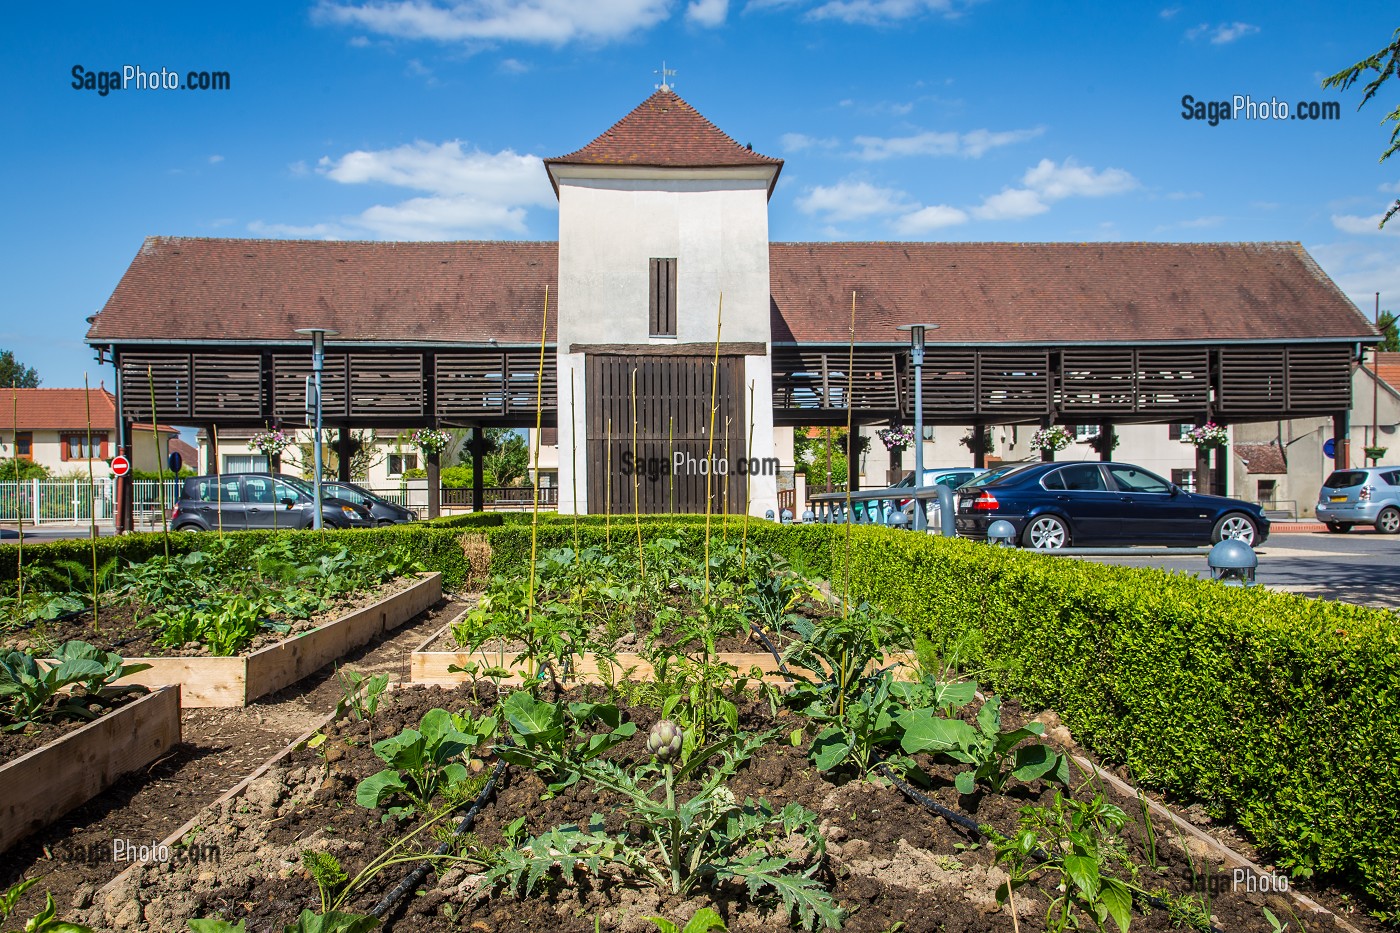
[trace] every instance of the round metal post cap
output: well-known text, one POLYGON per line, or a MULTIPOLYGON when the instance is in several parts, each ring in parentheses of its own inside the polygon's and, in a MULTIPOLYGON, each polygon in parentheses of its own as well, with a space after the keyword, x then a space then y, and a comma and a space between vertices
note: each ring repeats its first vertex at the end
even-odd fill
POLYGON ((989 540, 1001 544, 1009 546, 1014 541, 1016 534, 1014 526, 1006 520, 997 520, 989 526, 987 534, 989 540))
POLYGON ((1258 557, 1249 545, 1237 539, 1225 539, 1214 545, 1208 554, 1208 564, 1212 569, 1227 570, 1255 570, 1258 565, 1258 557))
POLYGON ((765 513, 765 519, 771 521, 775 520, 775 513, 773 509, 768 509, 765 513))
POLYGON ((802 523, 809 523, 815 521, 815 514, 813 510, 809 508, 802 513, 802 523))

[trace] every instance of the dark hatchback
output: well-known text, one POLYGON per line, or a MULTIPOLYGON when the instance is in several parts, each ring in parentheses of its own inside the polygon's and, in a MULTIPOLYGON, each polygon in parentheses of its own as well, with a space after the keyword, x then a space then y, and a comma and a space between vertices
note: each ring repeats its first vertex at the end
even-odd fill
POLYGON ((1258 505, 1230 498, 1192 493, 1134 464, 1095 461, 1074 463, 1053 462, 1028 464, 1000 474, 992 473, 977 478, 957 490, 956 528, 958 536, 985 539, 992 521, 1010 521, 1020 545, 1048 551, 1070 546, 1153 544, 1190 546, 1212 544, 1224 538, 1236 538, 1254 547, 1266 540, 1270 525, 1258 505))
POLYGON ((417 521, 418 517, 416 512, 389 501, 353 483, 337 481, 322 481, 323 495, 330 495, 368 509, 374 522, 379 525, 386 525, 417 521))

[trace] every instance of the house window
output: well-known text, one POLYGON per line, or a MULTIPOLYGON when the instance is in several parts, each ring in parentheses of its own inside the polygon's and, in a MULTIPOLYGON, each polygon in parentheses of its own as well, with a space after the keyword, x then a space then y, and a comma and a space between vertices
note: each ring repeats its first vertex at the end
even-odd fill
POLYGON ((677 332, 676 327, 676 299, 677 277, 675 258, 651 258, 650 263, 649 284, 650 336, 675 336, 677 332))
POLYGON ((64 435, 62 439, 61 454, 63 460, 105 459, 107 455, 107 437, 105 433, 92 433, 90 443, 86 431, 85 433, 64 435))
POLYGON ((33 457, 33 443, 32 432, 18 432, 16 435, 15 452, 15 459, 28 460, 32 461, 33 457))
POLYGON ((388 474, 392 476, 400 475, 409 470, 414 470, 418 468, 418 453, 390 453, 388 457, 388 474))
POLYGON ((1174 440, 1178 441, 1182 440, 1184 436, 1194 429, 1195 425, 1191 423, 1174 423, 1169 426, 1169 440, 1174 440))
POLYGON ((1099 425, 1094 424, 1086 425, 1073 425, 1074 436, 1076 441, 1085 441, 1096 436, 1100 433, 1099 425))
POLYGON ((1193 469, 1171 469, 1171 481, 1188 492, 1196 492, 1196 471, 1193 469))
POLYGON ((266 456, 258 454, 224 454, 223 459, 223 472, 230 473, 242 473, 246 472, 259 473, 265 473, 269 471, 269 461, 266 456))

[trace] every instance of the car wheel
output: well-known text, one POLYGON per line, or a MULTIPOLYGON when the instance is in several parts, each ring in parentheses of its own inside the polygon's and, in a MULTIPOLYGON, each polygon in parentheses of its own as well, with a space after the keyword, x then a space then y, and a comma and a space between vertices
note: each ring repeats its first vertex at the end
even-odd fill
POLYGON ((1393 507, 1387 507, 1378 515, 1375 527, 1378 532, 1384 534, 1395 534, 1400 533, 1400 509, 1393 507))
POLYGON ((1035 518, 1028 524, 1023 534, 1023 545, 1039 550, 1056 550, 1068 546, 1070 542, 1069 530, 1063 521, 1055 516, 1044 515, 1035 518))
POLYGON ((1348 523, 1334 522, 1327 522, 1327 530, 1332 533, 1344 534, 1350 532, 1353 526, 1348 523))
POLYGON ((395 524, 394 520, 390 519, 382 519, 377 522, 378 527, 382 527, 391 526, 395 524))
POLYGON ((1217 543, 1223 540, 1232 539, 1238 540, 1252 547, 1257 537, 1257 527, 1254 521, 1246 515, 1239 513, 1231 513, 1222 517, 1215 525, 1211 539, 1212 543, 1217 543))
POLYGON ((171 530, 178 532, 196 532, 202 531, 206 530, 197 524, 191 523, 184 523, 179 525, 174 526, 171 530))

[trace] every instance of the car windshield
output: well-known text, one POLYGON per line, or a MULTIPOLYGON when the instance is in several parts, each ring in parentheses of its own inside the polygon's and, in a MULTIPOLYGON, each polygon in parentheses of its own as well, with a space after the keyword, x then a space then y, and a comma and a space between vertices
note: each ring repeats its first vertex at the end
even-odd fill
POLYGON ((314 492, 310 484, 298 478, 281 474, 277 478, 305 495, 314 497, 314 492))
POLYGON ((960 488, 981 488, 1010 475, 1038 465, 1038 463, 1017 463, 1000 466, 971 479, 960 488))
POLYGON ((1323 485, 1332 489, 1347 488, 1361 485, 1366 481, 1367 475, 1364 471, 1354 470, 1338 470, 1331 473, 1323 485))

